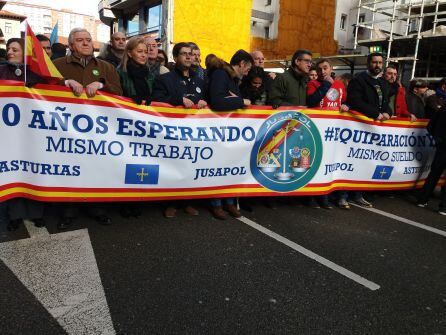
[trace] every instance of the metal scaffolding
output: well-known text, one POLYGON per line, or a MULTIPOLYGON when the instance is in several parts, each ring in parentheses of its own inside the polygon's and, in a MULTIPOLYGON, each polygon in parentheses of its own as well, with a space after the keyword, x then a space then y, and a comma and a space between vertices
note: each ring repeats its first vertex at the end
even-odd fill
POLYGON ((380 46, 387 56, 386 63, 399 63, 401 76, 406 69, 410 74, 409 80, 415 77, 431 80, 436 80, 440 77, 432 77, 432 73, 442 76, 446 76, 446 64, 442 64, 446 54, 446 27, 441 25, 446 21, 446 0, 359 0, 356 19, 354 45, 355 50, 361 46, 380 46))

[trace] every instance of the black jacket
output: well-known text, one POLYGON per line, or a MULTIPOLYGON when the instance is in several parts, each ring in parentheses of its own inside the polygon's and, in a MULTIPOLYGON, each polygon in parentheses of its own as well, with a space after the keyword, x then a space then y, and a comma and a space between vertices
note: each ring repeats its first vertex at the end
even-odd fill
POLYGON ((366 71, 358 74, 350 81, 347 90, 347 101, 350 109, 357 111, 371 118, 376 119, 380 113, 387 113, 392 116, 392 111, 389 106, 390 85, 382 78, 374 79, 366 71), (382 100, 380 101, 377 89, 378 87, 382 93, 382 100))
POLYGON ((433 114, 431 119, 427 127, 428 132, 432 135, 435 140, 437 144, 442 144, 443 146, 446 142, 446 100, 442 97, 435 93, 436 102, 438 106, 437 111, 433 114))
POLYGON ((406 97, 406 101, 408 109, 409 112, 414 115, 418 118, 425 118, 425 104, 422 98, 414 93, 412 92, 407 92, 406 97))
POLYGON ((216 69, 209 74, 209 85, 208 89, 209 103, 212 109, 219 111, 228 111, 243 108, 244 106, 244 102, 240 91, 238 78, 232 78, 226 70, 222 69, 216 69))
POLYGON ((121 61, 121 59, 114 54, 111 49, 111 47, 112 46, 108 45, 105 53, 103 54, 98 56, 97 58, 108 62, 114 66, 116 68, 120 65, 121 61))
POLYGON ((199 100, 205 100, 206 93, 204 81, 193 71, 189 69, 189 77, 183 76, 182 71, 176 68, 172 71, 161 75, 155 79, 153 90, 152 101, 163 102, 176 106, 183 105, 183 98, 188 98, 195 104, 197 104, 199 100))

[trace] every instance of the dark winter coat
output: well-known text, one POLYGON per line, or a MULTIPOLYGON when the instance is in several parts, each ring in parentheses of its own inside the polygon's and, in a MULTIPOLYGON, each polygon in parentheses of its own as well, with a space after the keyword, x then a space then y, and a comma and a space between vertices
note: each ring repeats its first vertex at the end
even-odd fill
POLYGON ((422 98, 414 93, 409 91, 406 95, 406 100, 408 109, 410 113, 414 115, 418 118, 425 118, 425 104, 422 98))
POLYGON ((111 47, 112 46, 108 45, 104 54, 97 57, 99 59, 106 61, 111 64, 116 68, 120 65, 121 61, 121 59, 112 52, 111 47))
POLYGON ((306 102, 307 86, 309 79, 307 75, 296 71, 292 67, 282 74, 279 74, 272 83, 269 92, 269 101, 272 106, 305 106, 306 102))
POLYGON ((209 77, 208 95, 211 108, 217 111, 228 111, 244 108, 244 103, 239 86, 239 79, 236 77, 232 77, 225 68, 214 69, 211 73, 208 73, 209 77))
POLYGON ((195 105, 201 100, 205 100, 205 96, 206 94, 204 81, 193 71, 189 69, 189 77, 184 76, 181 70, 176 68, 172 71, 162 75, 155 79, 154 87, 153 88, 152 101, 164 102, 176 106, 183 105, 183 98, 189 98, 195 105))
MULTIPOLYGON (((24 64, 20 65, 9 63, 5 63, 0 65, 0 80, 12 80, 25 82, 25 77, 23 69, 24 69, 24 64), (16 68, 20 70, 20 75, 18 76, 16 72, 16 68)), ((30 87, 36 84, 40 83, 44 84, 48 82, 47 81, 33 72, 27 67, 26 86, 30 87)))
POLYGON ((392 116, 392 111, 389 106, 390 85, 382 78, 376 79, 370 76, 367 71, 357 74, 350 82, 347 89, 347 102, 351 110, 359 112, 370 118, 377 119, 380 113, 386 113, 392 116), (377 89, 378 87, 382 93, 382 101, 380 101, 377 89))
MULTIPOLYGON (((437 144, 446 144, 446 92, 444 96, 439 95, 438 92, 435 95, 438 108, 436 112, 432 116, 432 117, 427 127, 428 132, 432 135, 435 140, 437 144)), ((429 97, 432 98, 433 96, 429 97)))
POLYGON ((135 81, 133 79, 129 74, 129 72, 125 71, 120 67, 118 67, 117 70, 120 80, 121 85, 123 92, 123 96, 133 99, 136 103, 140 104, 144 99, 147 105, 149 105, 151 100, 146 98, 151 95, 154 79, 153 75, 150 73, 145 79, 146 83, 149 88, 149 91, 146 96, 139 96, 136 89, 135 85, 135 81))

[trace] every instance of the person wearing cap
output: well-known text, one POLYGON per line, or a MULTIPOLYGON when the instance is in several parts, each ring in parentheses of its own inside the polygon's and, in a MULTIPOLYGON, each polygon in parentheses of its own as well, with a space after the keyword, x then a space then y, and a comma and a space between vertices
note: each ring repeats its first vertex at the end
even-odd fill
POLYGON ((428 84, 425 80, 415 79, 410 82, 408 91, 406 97, 407 105, 409 113, 413 115, 417 118, 425 118, 425 106, 424 95, 428 88, 428 84))

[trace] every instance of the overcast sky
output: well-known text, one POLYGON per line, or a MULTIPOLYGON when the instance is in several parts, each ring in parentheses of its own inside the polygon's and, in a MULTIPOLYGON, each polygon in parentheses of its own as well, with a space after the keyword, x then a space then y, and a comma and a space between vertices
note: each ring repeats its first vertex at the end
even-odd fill
POLYGON ((85 14, 96 16, 98 19, 98 6, 99 0, 26 0, 25 3, 36 4, 48 6, 55 9, 69 9, 75 12, 85 14))

